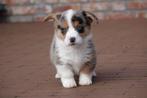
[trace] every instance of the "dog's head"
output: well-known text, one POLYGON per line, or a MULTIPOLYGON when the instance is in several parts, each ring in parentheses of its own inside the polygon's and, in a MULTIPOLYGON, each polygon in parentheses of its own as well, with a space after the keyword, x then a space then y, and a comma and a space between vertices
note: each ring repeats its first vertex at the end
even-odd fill
POLYGON ((91 24, 95 19, 97 23, 98 21, 97 17, 93 14, 87 11, 83 11, 79 10, 81 11, 71 10, 72 9, 68 10, 64 12, 60 13, 50 14, 46 17, 45 17, 44 21, 53 20, 55 21, 55 32, 57 37, 61 40, 68 46, 74 45, 78 45, 82 44, 86 37, 90 36, 90 32, 91 24))

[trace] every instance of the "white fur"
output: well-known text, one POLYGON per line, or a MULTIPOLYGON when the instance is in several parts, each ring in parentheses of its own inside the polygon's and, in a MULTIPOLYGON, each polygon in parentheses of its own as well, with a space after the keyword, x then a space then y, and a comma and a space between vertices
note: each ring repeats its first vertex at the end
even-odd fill
POLYGON ((76 87, 77 85, 74 79, 75 78, 61 78, 61 80, 63 87, 68 88, 76 87))
POLYGON ((79 83, 81 85, 88 85, 92 84, 92 75, 90 74, 86 74, 82 73, 80 74, 79 83))
POLYGON ((62 65, 56 65, 57 73, 55 77, 60 78, 61 78, 61 80, 63 87, 68 88, 74 87, 77 86, 77 85, 74 79, 74 74, 71 69, 70 66, 62 65))
POLYGON ((72 19, 72 17, 75 13, 75 11, 71 9, 66 11, 65 10, 64 14, 68 23, 68 26, 71 27, 72 27, 71 17, 72 19))
MULTIPOLYGON (((59 51, 59 56, 63 58, 59 59, 65 63, 65 66, 64 64, 62 65, 56 65, 57 73, 55 77, 57 78, 61 78, 61 81, 64 87, 67 88, 75 87, 76 85, 76 83, 74 79, 74 73, 79 74, 79 71, 85 61, 87 61, 89 60, 85 57, 89 55, 85 55, 90 51, 88 50, 90 49, 86 48, 86 44, 87 46, 86 42, 84 41, 85 43, 80 46, 66 46, 64 43, 64 42, 57 38, 56 41, 57 42, 56 45, 59 51), (66 65, 66 64, 70 64, 68 65, 66 65)), ((81 76, 80 80, 82 81, 80 82, 78 82, 82 85, 87 85, 91 84, 91 81, 87 79, 87 83, 85 80, 86 83, 83 83, 82 80, 83 82, 86 78, 83 76, 81 76)), ((84 40, 88 41, 91 37, 90 36, 92 35, 90 35, 84 40)))
POLYGON ((85 48, 87 47, 87 44, 86 44, 89 39, 91 39, 92 34, 91 36, 91 34, 88 36, 87 37, 84 42, 86 43, 79 46, 78 45, 76 46, 77 45, 73 46, 66 46, 64 43, 64 42, 57 38, 56 41, 57 42, 56 45, 59 51, 58 55, 63 58, 59 59, 64 62, 66 63, 64 64, 71 64, 73 65, 74 63, 74 66, 72 66, 72 70, 76 73, 78 74, 80 69, 82 66, 84 62, 88 61, 89 60, 85 57, 89 55, 85 55, 90 51, 89 48, 85 48))

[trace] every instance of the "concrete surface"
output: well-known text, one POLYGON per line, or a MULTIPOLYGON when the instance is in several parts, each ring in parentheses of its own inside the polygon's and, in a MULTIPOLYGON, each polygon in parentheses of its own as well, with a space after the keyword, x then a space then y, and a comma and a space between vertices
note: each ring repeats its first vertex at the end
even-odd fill
POLYGON ((94 35, 94 39, 96 46, 98 59, 97 68, 97 72, 98 76, 94 80, 94 84, 90 86, 80 86, 76 88, 70 89, 66 89, 62 87, 60 81, 54 78, 55 70, 54 66, 50 64, 49 56, 48 54, 50 42, 52 37, 53 29, 52 24, 48 23, 26 23, 4 24, 0 24, 0 98, 147 98, 147 20, 142 19, 132 20, 102 21, 101 20, 100 24, 93 27, 94 35))

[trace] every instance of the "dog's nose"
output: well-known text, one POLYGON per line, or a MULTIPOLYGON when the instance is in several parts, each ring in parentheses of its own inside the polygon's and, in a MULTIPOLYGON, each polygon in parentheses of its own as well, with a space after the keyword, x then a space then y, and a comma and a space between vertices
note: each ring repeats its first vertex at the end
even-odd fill
POLYGON ((70 40, 71 43, 74 43, 76 39, 74 38, 76 37, 71 37, 70 40))

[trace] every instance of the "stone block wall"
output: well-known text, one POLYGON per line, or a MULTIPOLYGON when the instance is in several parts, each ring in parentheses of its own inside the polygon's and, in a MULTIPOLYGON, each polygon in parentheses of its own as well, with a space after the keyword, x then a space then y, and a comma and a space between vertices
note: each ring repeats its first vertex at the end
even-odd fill
POLYGON ((42 18, 43 17, 49 13, 54 12, 62 11, 66 9, 71 9, 69 8, 80 10, 87 10, 92 12, 96 14, 99 19, 119 19, 138 18, 147 18, 147 0, 0 0, 0 4, 2 4, 6 6, 7 12, 9 16, 8 19, 8 21, 13 22, 25 22, 40 21, 42 18))

